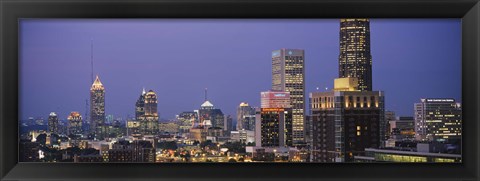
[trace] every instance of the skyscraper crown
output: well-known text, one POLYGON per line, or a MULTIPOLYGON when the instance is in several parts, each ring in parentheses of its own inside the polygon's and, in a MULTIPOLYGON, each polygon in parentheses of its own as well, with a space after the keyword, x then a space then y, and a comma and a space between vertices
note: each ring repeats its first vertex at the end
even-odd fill
POLYGON ((93 84, 92 85, 91 90, 104 90, 104 87, 100 80, 98 75, 97 75, 95 80, 93 84))

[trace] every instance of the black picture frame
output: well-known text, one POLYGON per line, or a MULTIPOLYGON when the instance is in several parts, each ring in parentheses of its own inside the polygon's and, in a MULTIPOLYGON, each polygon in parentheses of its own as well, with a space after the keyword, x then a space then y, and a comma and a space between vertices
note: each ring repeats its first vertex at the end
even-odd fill
POLYGON ((0 86, 0 179, 6 180, 212 180, 376 180, 478 180, 480 171, 479 162, 480 147, 479 140, 479 111, 480 29, 480 4, 478 0, 241 0, 123 0, 81 0, 0 0, 0 59, 0 86), (229 163, 150 164, 146 163, 90 163, 84 164, 62 163, 18 163, 18 83, 19 79, 18 70, 18 18, 295 18, 339 18, 342 17, 395 18, 462 18, 462 74, 463 144, 462 163, 452 164, 361 163, 363 164, 347 163, 336 164, 322 163, 257 163, 253 164, 229 163))

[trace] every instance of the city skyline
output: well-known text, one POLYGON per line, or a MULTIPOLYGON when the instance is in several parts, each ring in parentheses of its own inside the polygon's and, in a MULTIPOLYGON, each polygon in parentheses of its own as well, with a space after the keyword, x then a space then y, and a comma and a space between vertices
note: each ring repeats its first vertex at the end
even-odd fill
MULTIPOLYGON (((158 109, 160 117, 164 119, 172 119, 179 113, 200 108, 205 86, 209 89, 209 100, 227 115, 235 115, 236 108, 240 102, 247 102, 253 106, 260 107, 260 92, 270 90, 269 83, 271 75, 269 71, 271 64, 271 51, 282 48, 297 48, 305 50, 305 69, 306 76, 305 93, 316 91, 317 86, 321 91, 326 87, 333 88, 331 80, 338 75, 338 20, 237 20, 232 22, 217 20, 183 20, 179 22, 168 20, 141 20, 140 22, 125 20, 102 21, 88 20, 27 20, 21 22, 21 83, 20 110, 22 119, 32 116, 42 116, 46 118, 50 112, 56 112, 62 121, 70 111, 77 111, 84 115, 85 107, 90 79, 90 45, 93 39, 94 44, 95 74, 99 75, 106 88, 105 113, 121 117, 128 115, 135 116, 135 103, 143 87, 156 91, 158 96, 158 109), (262 36, 269 32, 265 27, 280 27, 292 24, 308 28, 307 36, 295 35, 304 28, 291 32, 294 41, 279 42, 276 47, 273 42, 268 42, 268 46, 261 44, 255 52, 243 51, 236 51, 235 47, 227 46, 225 52, 218 50, 218 44, 189 50, 189 46, 200 46, 198 38, 191 40, 180 35, 193 32, 188 27, 193 26, 200 30, 193 35, 212 34, 207 26, 225 26, 225 30, 214 31, 220 37, 228 37, 236 41, 245 42, 232 35, 236 33, 253 42, 255 36, 248 33, 257 31, 262 36), (152 48, 146 38, 165 37, 161 36, 162 32, 169 32, 172 39, 166 46, 186 46, 194 57, 198 57, 200 64, 193 60, 177 62, 167 50, 163 51, 152 48), (167 25, 180 28, 179 32, 147 30, 149 36, 132 34, 131 42, 122 46, 114 46, 130 31, 137 32, 146 26, 156 27, 158 24, 167 24, 159 27, 168 29, 167 25), (66 44, 62 40, 42 34, 59 33, 60 37, 76 34, 74 28, 81 29, 84 33, 75 38, 71 37, 70 47, 56 47, 66 44), (56 76, 63 69, 69 71, 58 78, 77 80, 78 84, 69 82, 56 91, 51 84, 61 82, 56 76), (125 27, 129 24, 138 24, 140 28, 130 28, 134 30, 115 31, 110 35, 101 33, 120 27, 125 27), (144 61, 137 60, 139 55, 143 50, 145 54, 153 54, 144 61), (41 101, 51 94, 59 95, 60 99, 41 101), (253 30, 235 30, 240 26, 251 26, 253 30), (314 40, 318 39, 333 43, 315 44, 314 40), (55 62, 57 67, 38 60, 55 62), (192 63, 191 67, 179 66, 184 63, 192 63), (162 57, 173 58, 174 61, 162 60, 162 57), (92 30, 94 25, 99 25, 97 32, 92 30), (118 59, 113 68, 111 59, 118 59), (222 62, 225 58, 234 59, 229 62, 222 62), (250 60, 249 56, 262 57, 250 60), (223 86, 229 83, 239 86, 223 86), (173 75, 178 79, 168 80, 173 75), (180 96, 181 101, 172 101, 180 96), (55 41, 60 45, 49 45, 55 41), (324 33, 317 27, 324 27, 324 33), (76 67, 78 72, 68 66, 76 67), (157 72, 161 76, 152 76, 157 72), (174 92, 178 96, 170 96, 174 92), (302 43, 309 46, 301 47, 302 43), (208 63, 218 63, 212 66, 208 63), (123 59, 121 55, 129 57, 123 59), (164 51, 167 55, 161 56, 164 51), (40 46, 44 43, 48 46, 40 46)), ((460 48, 460 20, 379 20, 371 19, 373 70, 373 89, 386 91, 386 109, 394 111, 399 115, 413 116, 413 104, 421 98, 428 97, 450 97, 461 101, 460 48), (403 35, 416 31, 420 32, 413 39, 418 40, 411 44, 395 44, 390 46, 403 51, 386 50, 389 59, 381 58, 386 54, 381 50, 382 41, 378 40, 385 36, 381 31, 403 35), (416 52, 419 60, 402 59, 413 64, 410 69, 404 70, 404 62, 391 61, 403 58, 402 53, 412 56, 411 51, 416 52), (410 85, 417 89, 410 89, 414 95, 407 95, 392 88, 391 82, 401 85, 410 85), (404 32, 388 31, 392 28, 404 27, 400 31, 417 26, 422 28, 404 32), (426 42, 433 37, 442 37, 444 44, 426 42), (435 28, 439 31, 429 32, 428 36, 424 36, 424 29, 435 28), (423 72, 417 66, 438 69, 423 72), (439 60, 443 60, 441 64, 432 64, 439 60), (418 84, 404 83, 409 80, 418 84), (421 46, 425 42, 431 47, 421 46), (424 75, 433 71, 435 75, 424 75), (396 76, 404 77, 399 81, 396 76), (443 86, 449 89, 438 89, 443 86)), ((281 29, 268 34, 267 38, 258 37, 261 41, 288 30, 281 29)), ((180 58, 185 48, 171 48, 180 58)), ((412 37, 404 37, 395 35, 388 39, 406 38, 411 41, 412 37)), ((227 40, 210 40, 214 42, 227 40)))

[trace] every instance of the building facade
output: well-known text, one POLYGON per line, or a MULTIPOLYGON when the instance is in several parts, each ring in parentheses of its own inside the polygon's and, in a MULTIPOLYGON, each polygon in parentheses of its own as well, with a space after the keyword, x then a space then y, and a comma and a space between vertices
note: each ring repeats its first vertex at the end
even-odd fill
POLYGON ((72 135, 79 136, 83 134, 82 125, 82 117, 79 112, 71 112, 67 119, 68 121, 68 128, 67 126, 68 131, 68 135, 72 135))
POLYGON ((304 54, 304 50, 298 49, 280 49, 272 52, 272 91, 282 91, 290 93, 290 101, 293 117, 293 130, 292 137, 294 145, 300 145, 305 144, 304 130, 305 126, 305 79, 304 62, 305 58, 304 54))
POLYGON ((254 120, 255 110, 253 107, 249 106, 249 104, 245 102, 242 102, 237 108, 237 121, 236 130, 249 130, 253 131, 255 126, 254 120), (253 120, 252 122, 252 118, 253 116, 253 120))
POLYGON ((55 112, 51 112, 48 119, 48 131, 52 134, 59 134, 59 122, 57 114, 55 112))
POLYGON ((424 99, 421 99, 419 103, 415 103, 415 136, 417 140, 423 140, 445 142, 456 142, 460 141, 462 133, 462 115, 461 104, 454 101, 454 99, 446 98, 428 98, 424 99))
POLYGON ((195 112, 183 112, 176 116, 177 123, 179 126, 179 132, 182 133, 188 133, 189 131, 194 125, 197 121, 198 117, 198 114, 195 112))
POLYGON ((372 58, 370 50, 370 28, 369 19, 340 19, 340 44, 339 67, 339 78, 352 77, 358 78, 359 85, 358 89, 362 91, 372 91, 372 58))
POLYGON ((135 105, 135 118, 136 120, 140 120, 143 115, 144 117, 145 113, 145 98, 146 92, 144 88, 142 92, 142 93, 139 97, 135 105))
POLYGON ((257 147, 275 147, 292 146, 294 145, 293 132, 293 110, 291 107, 289 94, 288 92, 272 91, 265 92, 261 92, 261 102, 262 108, 256 109, 256 118, 255 125, 256 123, 255 134, 255 141, 257 147))
POLYGON ((99 75, 97 75, 95 80, 91 87, 90 92, 90 116, 91 127, 90 131, 94 136, 94 138, 101 140, 105 137, 107 136, 107 127, 105 124, 105 89, 98 76, 99 75))
POLYGON ((224 120, 225 121, 224 115, 221 110, 214 107, 214 105, 207 100, 202 104, 200 109, 199 112, 199 120, 201 125, 208 127, 215 127, 222 128, 222 130, 225 126, 224 120))
POLYGON ((363 155, 365 148, 379 148, 381 145, 381 123, 384 118, 384 96, 382 91, 339 91, 335 90, 328 92, 316 92, 310 93, 310 103, 312 124, 313 132, 312 154, 314 162, 352 162, 355 155, 363 155))
POLYGON ((140 116, 140 123, 139 132, 144 135, 154 135, 158 134, 159 130, 159 124, 158 120, 159 120, 158 110, 157 108, 158 102, 156 93, 152 90, 149 90, 145 95, 144 107, 145 113, 143 116, 140 116))

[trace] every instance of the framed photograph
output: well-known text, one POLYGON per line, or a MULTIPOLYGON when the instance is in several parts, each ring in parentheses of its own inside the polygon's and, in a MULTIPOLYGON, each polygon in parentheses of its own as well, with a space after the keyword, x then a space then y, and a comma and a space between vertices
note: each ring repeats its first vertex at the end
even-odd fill
POLYGON ((0 171, 1 180, 123 180, 206 179, 241 180, 479 180, 478 94, 480 27, 480 5, 477 0, 453 1, 321 1, 235 1, 229 0, 207 1, 40 1, 4 1, 0 3, 1 18, 0 171))

